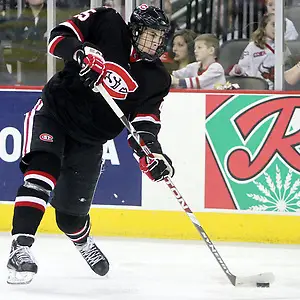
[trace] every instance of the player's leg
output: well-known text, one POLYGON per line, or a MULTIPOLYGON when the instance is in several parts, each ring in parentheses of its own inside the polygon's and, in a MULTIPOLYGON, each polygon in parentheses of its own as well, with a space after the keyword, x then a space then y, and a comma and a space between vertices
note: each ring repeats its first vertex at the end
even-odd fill
POLYGON ((97 275, 104 276, 109 270, 109 263, 107 259, 103 253, 98 247, 91 236, 89 235, 91 226, 90 222, 90 218, 89 214, 82 216, 76 216, 65 213, 60 212, 56 209, 56 219, 58 226, 69 238, 74 244, 78 251, 79 251, 90 267, 97 275))
POLYGON ((35 108, 25 116, 23 157, 20 164, 20 168, 24 175, 24 181, 17 191, 14 210, 12 234, 13 238, 10 255, 7 265, 9 272, 8 283, 15 284, 20 284, 29 283, 37 271, 37 265, 31 251, 31 247, 34 241, 36 232, 44 214, 49 198, 51 192, 54 188, 60 172, 61 158, 64 146, 64 137, 63 132, 58 124, 50 118, 48 118, 35 108), (49 136, 50 140, 45 137, 49 136))
POLYGON ((54 192, 54 196, 50 203, 56 210, 56 218, 58 226, 71 240, 94 272, 102 276, 108 272, 109 268, 109 264, 107 259, 97 246, 94 241, 89 235, 91 226, 90 221, 89 212, 100 173, 102 161, 102 145, 97 146, 93 145, 80 144, 72 140, 68 139, 66 145, 65 153, 62 165, 61 173, 54 192))

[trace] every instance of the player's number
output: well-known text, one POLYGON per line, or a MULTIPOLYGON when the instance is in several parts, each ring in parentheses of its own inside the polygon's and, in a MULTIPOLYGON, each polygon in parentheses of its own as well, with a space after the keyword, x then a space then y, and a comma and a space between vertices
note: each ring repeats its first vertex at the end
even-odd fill
POLYGON ((81 21, 85 21, 89 18, 91 14, 95 13, 96 11, 95 9, 91 9, 86 11, 80 13, 80 14, 75 15, 74 18, 76 18, 80 20, 81 21))

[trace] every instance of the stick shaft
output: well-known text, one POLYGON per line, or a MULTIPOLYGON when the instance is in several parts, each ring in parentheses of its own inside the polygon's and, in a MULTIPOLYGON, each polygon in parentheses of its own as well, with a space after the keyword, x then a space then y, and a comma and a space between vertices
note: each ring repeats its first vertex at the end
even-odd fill
MULTIPOLYGON (((183 209, 199 233, 215 258, 225 274, 233 285, 235 286, 236 276, 232 274, 219 253, 213 243, 210 239, 194 214, 172 181, 170 177, 165 177, 164 181, 171 191, 180 205, 183 209)), ((101 84, 97 88, 111 108, 134 138, 146 155, 151 155, 151 151, 147 146, 133 126, 126 117, 122 111, 106 90, 101 84)))

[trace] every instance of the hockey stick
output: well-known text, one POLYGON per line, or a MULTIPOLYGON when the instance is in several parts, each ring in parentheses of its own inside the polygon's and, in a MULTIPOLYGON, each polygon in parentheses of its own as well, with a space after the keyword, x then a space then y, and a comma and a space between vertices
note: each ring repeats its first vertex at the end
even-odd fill
MULTIPOLYGON (((230 281, 234 286, 251 285, 268 287, 275 279, 273 273, 263 273, 251 276, 243 277, 236 276, 232 274, 219 253, 194 214, 191 210, 186 202, 176 187, 173 183, 170 177, 166 177, 164 181, 171 191, 191 221, 198 231, 225 274, 230 281)), ((151 155, 152 153, 141 138, 138 133, 133 126, 126 117, 122 111, 106 90, 101 84, 96 87, 101 94, 114 112, 119 118, 124 125, 129 131, 146 155, 151 155)))

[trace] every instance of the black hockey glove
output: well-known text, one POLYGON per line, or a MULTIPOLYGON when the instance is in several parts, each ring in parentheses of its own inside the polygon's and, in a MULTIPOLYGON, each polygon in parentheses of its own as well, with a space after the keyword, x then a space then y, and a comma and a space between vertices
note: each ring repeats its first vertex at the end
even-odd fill
POLYGON ((94 45, 88 43, 84 43, 81 49, 77 50, 74 54, 74 60, 76 60, 81 68, 79 74, 82 79, 83 83, 86 87, 90 87, 95 93, 94 87, 98 85, 102 82, 103 77, 105 74, 105 61, 101 52, 92 46, 94 45))
POLYGON ((166 155, 164 154, 152 153, 152 155, 150 156, 144 156, 139 159, 139 164, 141 171, 145 174, 153 181, 157 182, 162 180, 166 177, 168 176, 173 177, 174 173, 174 168, 173 168, 171 159, 166 155))

